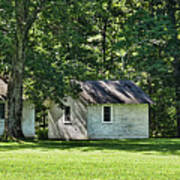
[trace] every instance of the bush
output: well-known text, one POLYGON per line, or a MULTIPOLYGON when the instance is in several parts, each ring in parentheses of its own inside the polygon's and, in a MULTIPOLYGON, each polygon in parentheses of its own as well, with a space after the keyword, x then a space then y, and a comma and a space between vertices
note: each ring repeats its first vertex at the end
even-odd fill
POLYGON ((48 129, 46 128, 47 129, 41 128, 39 129, 38 129, 36 133, 38 138, 38 139, 42 139, 43 140, 48 139, 48 129))

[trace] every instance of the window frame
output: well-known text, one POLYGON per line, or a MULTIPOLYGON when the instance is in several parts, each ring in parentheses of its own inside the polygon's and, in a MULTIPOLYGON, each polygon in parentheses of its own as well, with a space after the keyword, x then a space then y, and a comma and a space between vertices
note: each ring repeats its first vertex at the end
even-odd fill
POLYGON ((71 106, 65 106, 65 108, 63 110, 63 123, 66 124, 72 124, 72 113, 71 106), (66 108, 69 107, 70 111, 70 115, 68 116, 70 116, 70 120, 68 122, 66 119, 66 108))
POLYGON ((105 124, 109 124, 113 123, 113 106, 111 105, 103 105, 102 108, 102 123, 105 124), (110 121, 104 121, 104 107, 110 107, 110 121))

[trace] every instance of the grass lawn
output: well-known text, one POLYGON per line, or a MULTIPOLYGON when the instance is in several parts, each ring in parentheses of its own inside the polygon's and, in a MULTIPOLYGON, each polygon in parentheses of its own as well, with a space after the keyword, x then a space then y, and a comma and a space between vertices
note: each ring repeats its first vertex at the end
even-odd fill
POLYGON ((0 142, 0 180, 20 180, 24 179, 28 180, 105 180, 126 180, 130 179, 134 180, 138 179, 149 180, 147 179, 156 180, 180 180, 180 139, 145 139, 141 140, 115 140, 93 141, 71 141, 67 142, 63 141, 42 141, 34 142, 10 143, 0 142))

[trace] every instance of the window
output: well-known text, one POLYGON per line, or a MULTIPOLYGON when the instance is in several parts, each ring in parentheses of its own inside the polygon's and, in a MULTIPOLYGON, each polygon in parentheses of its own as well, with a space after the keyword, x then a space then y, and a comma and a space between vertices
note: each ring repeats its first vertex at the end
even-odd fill
POLYGON ((66 123, 70 123, 71 121, 71 110, 69 106, 66 106, 64 110, 64 122, 66 123))
POLYGON ((4 119, 5 117, 5 104, 1 102, 0 105, 0 119, 4 119))
POLYGON ((107 123, 105 122, 109 123, 107 122, 112 122, 112 111, 111 113, 112 109, 111 106, 103 106, 103 114, 102 112, 103 116, 103 122, 107 123))

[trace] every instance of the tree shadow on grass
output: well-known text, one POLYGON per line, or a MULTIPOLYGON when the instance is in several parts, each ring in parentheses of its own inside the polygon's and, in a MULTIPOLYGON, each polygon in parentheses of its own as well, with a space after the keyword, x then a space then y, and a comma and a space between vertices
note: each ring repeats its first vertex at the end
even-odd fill
POLYGON ((165 139, 161 138, 163 139, 134 139, 128 140, 130 139, 114 140, 109 140, 87 141, 36 141, 38 142, 32 141, 27 141, 20 143, 0 143, 0 152, 5 152, 13 150, 24 150, 28 149, 35 150, 37 149, 41 151, 60 150, 77 150, 85 152, 99 150, 101 151, 106 150, 115 150, 131 152, 142 152, 147 155, 149 155, 153 153, 151 152, 156 152, 160 153, 164 155, 180 155, 180 139, 165 139))

